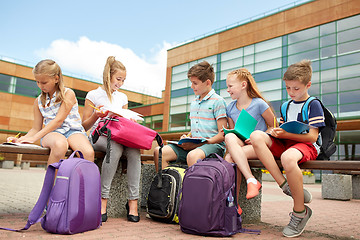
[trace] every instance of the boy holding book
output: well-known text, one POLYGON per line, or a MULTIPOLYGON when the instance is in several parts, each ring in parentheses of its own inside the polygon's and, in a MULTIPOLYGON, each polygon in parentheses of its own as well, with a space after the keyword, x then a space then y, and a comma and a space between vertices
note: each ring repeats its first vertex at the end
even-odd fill
MULTIPOLYGON (((259 131, 254 131, 250 137, 251 142, 258 157, 286 195, 293 197, 293 210, 290 222, 283 230, 283 235, 287 237, 295 237, 300 235, 303 231, 312 214, 312 210, 303 203, 310 203, 313 196, 305 189, 303 189, 303 176, 298 164, 311 160, 315 160, 320 151, 320 147, 317 143, 320 128, 325 126, 324 119, 324 114, 319 101, 312 101, 309 107, 309 125, 312 126, 307 133, 299 134, 291 133, 287 132, 281 128, 273 128, 269 134, 259 131), (275 161, 275 158, 280 159, 286 175, 285 179, 275 161)), ((287 92, 293 101, 289 105, 287 113, 286 121, 302 121, 301 112, 302 106, 309 97, 308 91, 311 85, 312 68, 310 60, 303 60, 290 66, 285 73, 283 79, 285 82, 287 92)), ((280 124, 284 123, 284 119, 280 117, 280 124)))
MULTIPOLYGON (((213 67, 207 62, 203 61, 190 68, 188 72, 188 77, 191 82, 191 87, 196 95, 195 99, 191 102, 190 109, 191 130, 187 135, 183 135, 181 138, 189 137, 196 138, 205 138, 206 141, 198 144, 189 142, 183 143, 181 145, 173 144, 165 145, 162 150, 162 168, 167 167, 169 162, 177 160, 180 162, 187 163, 188 167, 194 165, 198 159, 202 159, 208 156, 212 153, 216 153, 223 157, 225 150, 224 135, 221 128, 227 126, 226 109, 226 101, 212 89, 212 84, 214 83, 215 75, 213 67)), ((158 170, 159 147, 157 147, 154 152, 155 169, 158 170)))

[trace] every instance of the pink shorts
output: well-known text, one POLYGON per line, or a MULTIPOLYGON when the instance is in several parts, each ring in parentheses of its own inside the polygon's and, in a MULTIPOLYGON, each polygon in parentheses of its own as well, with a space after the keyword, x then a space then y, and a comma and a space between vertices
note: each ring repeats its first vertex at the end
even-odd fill
POLYGON ((316 160, 318 154, 316 149, 311 142, 298 142, 293 140, 283 139, 273 138, 275 137, 270 136, 272 140, 272 146, 271 144, 270 150, 274 156, 275 158, 279 159, 283 152, 290 148, 294 148, 298 150, 302 153, 303 157, 298 162, 298 164, 308 161, 312 160, 316 160))

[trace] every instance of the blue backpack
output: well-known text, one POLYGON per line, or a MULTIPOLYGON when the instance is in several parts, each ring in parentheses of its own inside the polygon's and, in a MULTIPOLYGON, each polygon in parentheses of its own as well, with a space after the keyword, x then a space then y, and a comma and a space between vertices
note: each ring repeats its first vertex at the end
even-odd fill
MULTIPOLYGON (((331 155, 335 154, 336 148, 335 140, 336 132, 337 122, 335 117, 323 104, 318 98, 314 97, 309 97, 304 104, 301 110, 302 116, 302 122, 309 124, 309 115, 308 117, 310 103, 315 100, 319 101, 323 110, 325 119, 325 127, 322 127, 319 131, 320 138, 318 138, 317 143, 320 147, 320 152, 316 160, 329 160, 331 155)), ((290 100, 285 102, 281 105, 281 110, 280 108, 281 115, 285 123, 287 120, 287 112, 289 107, 289 103, 294 100, 290 100)))

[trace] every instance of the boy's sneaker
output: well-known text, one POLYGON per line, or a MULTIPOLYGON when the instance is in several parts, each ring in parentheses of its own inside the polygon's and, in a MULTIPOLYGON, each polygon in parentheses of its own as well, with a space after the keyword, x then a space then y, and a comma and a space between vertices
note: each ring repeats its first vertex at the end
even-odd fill
POLYGON ((306 225, 312 214, 312 210, 307 206, 305 206, 305 210, 306 212, 304 217, 300 217, 296 215, 297 214, 293 212, 289 214, 291 218, 289 223, 283 230, 283 232, 282 232, 285 237, 296 237, 300 235, 304 230, 306 225))
POLYGON ((256 184, 255 184, 251 182, 247 184, 247 190, 246 199, 250 199, 258 195, 259 194, 259 190, 260 190, 262 186, 258 180, 256 184))
MULTIPOLYGON (((312 195, 308 190, 304 189, 303 188, 304 196, 304 203, 310 203, 312 200, 312 195)), ((287 182, 286 182, 284 186, 282 188, 283 192, 287 195, 291 197, 292 197, 292 195, 290 189, 290 188, 287 182)))

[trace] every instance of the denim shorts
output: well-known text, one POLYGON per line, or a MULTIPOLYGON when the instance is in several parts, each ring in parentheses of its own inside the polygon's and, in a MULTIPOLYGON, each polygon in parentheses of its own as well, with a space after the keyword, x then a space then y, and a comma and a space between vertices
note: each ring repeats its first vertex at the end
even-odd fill
MULTIPOLYGON (((77 130, 72 129, 68 130, 68 131, 64 133, 61 133, 57 130, 52 131, 55 132, 56 132, 61 134, 65 136, 66 139, 68 139, 71 135, 79 133, 85 135, 83 136, 87 137, 86 133, 80 130, 77 130)), ((42 147, 42 141, 43 139, 46 135, 42 138, 41 137, 40 143, 42 147)))
MULTIPOLYGON (((225 151, 224 147, 219 144, 205 144, 195 149, 200 149, 204 152, 205 156, 206 157, 213 153, 216 153, 222 157, 224 156, 225 151)), ((171 144, 167 145, 170 146, 173 150, 177 156, 177 161, 176 159, 175 163, 182 164, 187 164, 186 158, 188 153, 191 151, 184 150, 184 149, 180 147, 175 144, 171 144)))

